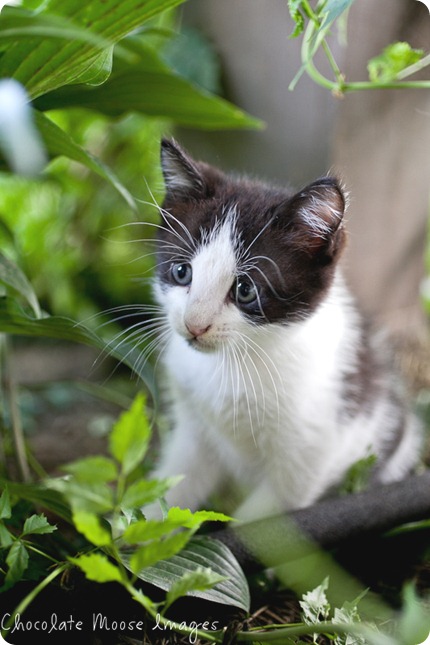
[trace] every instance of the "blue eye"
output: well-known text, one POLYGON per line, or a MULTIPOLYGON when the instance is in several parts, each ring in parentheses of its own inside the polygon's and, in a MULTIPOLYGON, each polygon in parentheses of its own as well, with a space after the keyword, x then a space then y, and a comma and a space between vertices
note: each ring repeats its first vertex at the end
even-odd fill
POLYGON ((257 299, 257 290, 254 284, 249 280, 243 277, 238 277, 235 282, 232 293, 234 298, 238 303, 243 304, 249 304, 253 302, 257 299))
POLYGON ((182 286, 186 286, 190 284, 192 280, 192 269, 191 264, 187 263, 177 263, 172 265, 171 269, 171 273, 172 277, 177 284, 182 286))

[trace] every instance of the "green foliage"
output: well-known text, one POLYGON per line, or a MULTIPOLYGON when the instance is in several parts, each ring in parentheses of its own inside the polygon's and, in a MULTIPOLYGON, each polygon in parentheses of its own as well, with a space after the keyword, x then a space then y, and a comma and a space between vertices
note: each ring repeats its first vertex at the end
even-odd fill
MULTIPOLYGON (((141 258, 128 266, 133 257, 126 230, 119 228, 134 218, 151 222, 159 215, 152 194, 158 196, 159 190, 145 188, 160 184, 158 141, 161 133, 176 123, 196 128, 256 128, 261 124, 221 98, 209 92, 193 81, 202 77, 201 65, 212 56, 209 45, 200 39, 200 55, 194 58, 194 72, 185 76, 170 64, 164 52, 173 41, 186 57, 188 42, 175 36, 172 10, 185 0, 138 0, 91 2, 49 0, 36 6, 27 0, 22 7, 4 7, 0 15, 0 78, 12 78, 23 84, 36 109, 31 114, 51 162, 38 182, 0 175, 0 239, 4 248, 32 279, 32 283, 42 305, 55 312, 82 318, 121 302, 146 302, 149 297, 148 287, 130 278, 130 273, 144 276, 152 265, 150 257, 141 258)), ((0 170, 8 167, 0 155, 0 170)))
POLYGON ((353 81, 347 81, 336 61, 329 44, 332 29, 337 20, 343 18, 355 0, 320 0, 314 4, 307 0, 288 0, 288 7, 295 26, 292 37, 302 36, 303 40, 302 49, 302 66, 290 85, 290 90, 294 88, 300 78, 305 72, 318 84, 332 91, 335 96, 341 96, 348 92, 371 89, 430 88, 430 81, 421 81, 405 80, 424 67, 430 65, 430 54, 424 57, 424 52, 412 49, 409 44, 401 42, 392 44, 385 48, 382 54, 369 61, 368 67, 369 75, 369 81, 365 82, 353 81), (324 51, 334 78, 329 78, 318 71, 314 62, 315 55, 320 48, 324 51))
POLYGON ((371 59, 368 63, 368 67, 369 79, 373 82, 378 82, 387 83, 396 79, 399 74, 422 59, 424 55, 424 50, 413 49, 407 42, 396 42, 386 47, 380 55, 371 59))

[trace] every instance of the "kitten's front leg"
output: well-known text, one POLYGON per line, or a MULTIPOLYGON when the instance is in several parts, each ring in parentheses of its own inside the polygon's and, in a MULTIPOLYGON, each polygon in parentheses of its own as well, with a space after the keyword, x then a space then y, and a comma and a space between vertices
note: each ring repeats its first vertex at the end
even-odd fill
MULTIPOLYGON (((189 422, 177 426, 169 436, 162 450, 160 463, 150 477, 162 479, 177 475, 185 476, 178 484, 168 491, 165 496, 168 506, 179 506, 183 508, 188 508, 194 511, 206 502, 216 487, 221 478, 222 471, 221 466, 213 449, 204 442, 198 429, 189 422)), ((143 510, 145 515, 153 517, 160 515, 160 508, 158 504, 143 510)))

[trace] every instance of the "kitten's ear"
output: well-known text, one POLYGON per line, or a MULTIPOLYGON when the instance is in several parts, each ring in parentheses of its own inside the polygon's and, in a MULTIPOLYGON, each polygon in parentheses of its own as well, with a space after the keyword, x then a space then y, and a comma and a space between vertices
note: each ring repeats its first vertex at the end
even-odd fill
POLYGON ((293 216, 294 235, 295 243, 303 250, 308 251, 311 255, 322 254, 326 257, 333 258, 343 247, 346 237, 343 225, 343 218, 346 206, 346 198, 337 180, 331 177, 325 177, 314 182, 295 195, 289 203, 289 209, 293 216))
POLYGON ((175 141, 171 140, 163 139, 161 143, 161 166, 166 187, 167 195, 178 199, 187 199, 196 198, 204 196, 206 189, 205 179, 194 161, 175 141))

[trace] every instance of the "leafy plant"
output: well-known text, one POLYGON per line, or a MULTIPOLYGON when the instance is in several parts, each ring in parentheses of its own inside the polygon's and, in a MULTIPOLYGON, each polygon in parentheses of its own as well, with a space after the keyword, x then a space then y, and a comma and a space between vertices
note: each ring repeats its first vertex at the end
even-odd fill
POLYGON ((290 89, 294 88, 304 71, 318 84, 332 91, 334 95, 341 96, 349 92, 372 89, 400 89, 415 88, 430 89, 430 81, 405 80, 430 64, 430 54, 425 55, 424 51, 411 48, 408 43, 394 43, 385 48, 383 53, 368 62, 369 81, 346 81, 345 77, 336 61, 328 41, 334 24, 343 17, 355 0, 320 0, 313 5, 309 0, 288 0, 290 15, 294 21, 295 27, 291 37, 303 36, 301 54, 302 66, 290 85, 290 89), (314 60, 319 48, 323 51, 333 74, 333 79, 327 77, 320 73, 315 64, 314 60))

